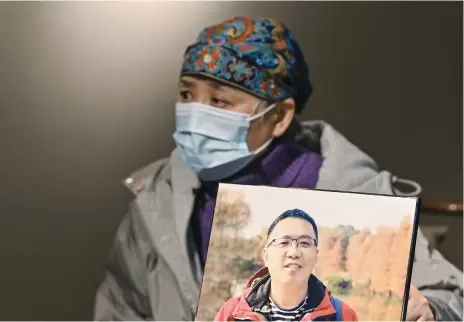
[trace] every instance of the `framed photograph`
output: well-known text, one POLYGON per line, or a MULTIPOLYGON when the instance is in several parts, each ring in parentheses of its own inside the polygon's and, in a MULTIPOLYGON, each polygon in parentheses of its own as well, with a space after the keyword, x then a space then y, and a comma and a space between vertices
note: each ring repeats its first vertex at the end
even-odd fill
POLYGON ((211 235, 196 317, 195 321, 254 321, 258 320, 303 321, 323 320, 336 321, 358 320, 363 321, 405 321, 418 223, 420 202, 419 198, 262 186, 220 184, 216 204, 211 235))

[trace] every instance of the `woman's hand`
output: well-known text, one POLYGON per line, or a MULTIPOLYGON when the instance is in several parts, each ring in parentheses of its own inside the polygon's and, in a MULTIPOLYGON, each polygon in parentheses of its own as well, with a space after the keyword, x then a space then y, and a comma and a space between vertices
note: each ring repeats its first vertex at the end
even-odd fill
POLYGON ((411 285, 410 287, 408 303, 407 308, 406 321, 435 321, 434 313, 431 308, 427 299, 420 293, 418 289, 411 285))

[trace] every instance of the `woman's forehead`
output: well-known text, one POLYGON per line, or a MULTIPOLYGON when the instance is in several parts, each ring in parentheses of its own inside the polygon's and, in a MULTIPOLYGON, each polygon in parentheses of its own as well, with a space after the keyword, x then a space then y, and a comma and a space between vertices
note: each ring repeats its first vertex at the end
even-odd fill
POLYGON ((242 90, 233 87, 218 81, 211 79, 207 77, 197 76, 181 76, 179 82, 180 86, 183 87, 193 88, 200 91, 207 91, 214 92, 212 91, 220 92, 227 95, 239 98, 243 100, 257 101, 259 99, 254 96, 242 90))

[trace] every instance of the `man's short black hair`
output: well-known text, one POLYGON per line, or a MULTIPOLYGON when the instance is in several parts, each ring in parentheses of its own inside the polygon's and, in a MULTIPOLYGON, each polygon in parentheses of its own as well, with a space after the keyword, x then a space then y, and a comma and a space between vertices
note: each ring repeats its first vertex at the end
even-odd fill
POLYGON ((308 214, 304 211, 300 209, 289 209, 284 212, 276 218, 270 226, 268 230, 268 238, 272 232, 277 224, 282 220, 288 218, 297 218, 302 219, 310 223, 314 229, 316 242, 318 242, 318 229, 315 220, 308 214))

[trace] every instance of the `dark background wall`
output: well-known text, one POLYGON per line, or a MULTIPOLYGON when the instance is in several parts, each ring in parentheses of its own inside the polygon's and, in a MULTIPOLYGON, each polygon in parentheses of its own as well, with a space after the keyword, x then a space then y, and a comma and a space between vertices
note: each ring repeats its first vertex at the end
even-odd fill
MULTIPOLYGON (((168 154, 174 145, 171 136, 174 125, 174 103, 182 52, 204 25, 216 22, 232 15, 251 15, 272 16, 285 22, 299 40, 309 61, 315 93, 302 117, 306 119, 325 119, 374 157, 382 167, 420 182, 424 187, 423 198, 462 202, 462 3, 399 3, 235 2, 110 3, 104 2, 0 2, 0 320, 83 320, 91 318, 94 292, 103 275, 103 267, 114 232, 125 211, 129 196, 120 185, 120 181, 134 169, 168 154)), ((452 236, 453 244, 461 245, 459 258, 462 262, 462 229, 452 236)))

